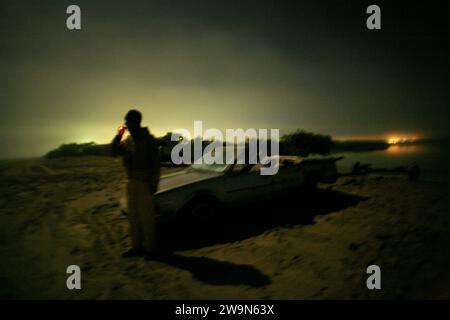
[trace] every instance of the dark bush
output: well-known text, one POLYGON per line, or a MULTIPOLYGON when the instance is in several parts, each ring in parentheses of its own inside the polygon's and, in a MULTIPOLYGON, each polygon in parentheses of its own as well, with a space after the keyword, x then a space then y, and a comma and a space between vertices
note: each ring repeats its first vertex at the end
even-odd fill
POLYGON ((52 150, 45 155, 46 158, 54 158, 72 156, 95 155, 102 155, 106 156, 110 154, 109 149, 109 144, 96 144, 93 142, 88 143, 79 143, 81 144, 76 143, 64 144, 60 146, 56 149, 52 150))
POLYGON ((335 145, 330 136, 318 134, 307 132, 303 130, 297 130, 296 132, 282 136, 280 142, 280 154, 289 155, 296 155, 300 156, 305 157, 311 154, 316 154, 325 155, 330 154, 332 147, 335 145))

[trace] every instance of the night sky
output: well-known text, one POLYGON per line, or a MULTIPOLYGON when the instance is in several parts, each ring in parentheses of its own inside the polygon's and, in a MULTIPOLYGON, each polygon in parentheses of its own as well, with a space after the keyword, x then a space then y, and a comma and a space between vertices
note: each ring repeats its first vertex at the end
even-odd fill
POLYGON ((127 109, 136 108, 143 112, 143 122, 157 137, 177 128, 193 129, 193 120, 203 120, 205 127, 228 128, 280 128, 282 133, 300 128, 341 138, 385 138, 395 135, 410 137, 428 137, 449 136, 450 102, 449 77, 450 1, 423 1, 415 7, 408 1, 395 1, 395 5, 382 1, 164 1, 0 1, 1 58, 1 100, 0 123, 3 136, 0 157, 39 156, 63 143, 95 141, 99 143, 110 142, 127 109), (71 31, 66 28, 66 7, 71 4, 80 5, 82 13, 82 31, 71 31), (369 31, 366 27, 366 9, 371 3, 381 6, 382 30, 369 31))

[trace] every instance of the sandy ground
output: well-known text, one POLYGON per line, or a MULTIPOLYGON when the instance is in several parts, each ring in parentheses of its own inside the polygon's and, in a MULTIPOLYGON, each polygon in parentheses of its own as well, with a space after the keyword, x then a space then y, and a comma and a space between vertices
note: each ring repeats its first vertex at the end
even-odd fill
POLYGON ((120 160, 100 157, 50 160, 41 159, 0 162, 0 256, 0 297, 26 299, 277 299, 450 298, 450 231, 450 184, 445 182, 420 181, 413 184, 400 175, 374 175, 362 177, 341 177, 333 186, 324 186, 314 195, 299 194, 282 202, 269 199, 270 205, 229 213, 220 220, 220 226, 182 226, 164 225, 160 227, 160 242, 174 253, 161 261, 147 261, 142 258, 123 259, 121 255, 129 246, 126 217, 120 212, 118 201, 122 195, 124 176, 120 160), (372 264, 380 265, 382 273, 382 290, 369 291, 366 287, 366 267, 372 264), (80 265, 82 272, 82 290, 66 289, 66 267, 73 264, 80 265))

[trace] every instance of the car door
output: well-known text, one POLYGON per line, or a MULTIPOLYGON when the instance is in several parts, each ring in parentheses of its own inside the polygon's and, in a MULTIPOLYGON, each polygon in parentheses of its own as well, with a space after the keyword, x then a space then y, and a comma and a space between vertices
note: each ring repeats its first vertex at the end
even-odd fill
POLYGON ((255 165, 250 168, 248 165, 242 165, 236 164, 225 177, 223 186, 225 189, 226 202, 237 204, 241 203, 243 204, 257 201, 266 198, 272 193, 273 176, 267 175, 261 175, 259 170, 261 166, 255 165))
POLYGON ((283 195, 284 194, 292 191, 299 188, 303 179, 302 178, 302 171, 300 166, 296 165, 288 166, 280 165, 277 175, 274 175, 273 182, 272 191, 277 194, 283 195))

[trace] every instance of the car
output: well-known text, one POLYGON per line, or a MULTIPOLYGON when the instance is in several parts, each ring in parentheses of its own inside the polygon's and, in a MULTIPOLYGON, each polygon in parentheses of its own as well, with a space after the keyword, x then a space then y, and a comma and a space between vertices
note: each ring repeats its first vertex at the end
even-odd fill
MULTIPOLYGON (((232 207, 249 204, 269 197, 281 195, 296 191, 314 188, 318 182, 333 183, 337 178, 336 161, 342 158, 327 157, 319 158, 308 158, 280 156, 280 166, 276 175, 260 175, 261 164, 194 164, 183 170, 170 174, 161 177, 158 189, 154 196, 156 203, 158 218, 165 221, 170 221, 181 219, 203 218, 217 212, 219 208, 232 207)), ((126 211, 122 200, 122 210, 126 211)))

